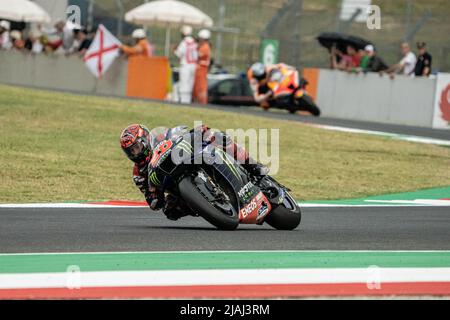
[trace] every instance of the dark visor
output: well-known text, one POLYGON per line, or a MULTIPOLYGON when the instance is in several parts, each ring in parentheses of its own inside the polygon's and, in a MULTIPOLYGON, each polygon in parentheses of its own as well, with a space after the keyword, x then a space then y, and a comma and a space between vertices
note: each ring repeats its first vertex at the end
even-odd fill
POLYGON ((142 142, 136 142, 136 143, 129 147, 124 150, 127 155, 130 159, 137 159, 141 157, 144 150, 144 146, 142 142))

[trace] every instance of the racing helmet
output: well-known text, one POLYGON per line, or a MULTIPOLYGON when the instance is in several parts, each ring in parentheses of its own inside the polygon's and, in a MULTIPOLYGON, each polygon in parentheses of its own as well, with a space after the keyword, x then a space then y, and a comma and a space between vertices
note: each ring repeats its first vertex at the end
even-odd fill
POLYGON ((259 81, 260 81, 266 78, 267 74, 265 65, 259 62, 253 64, 250 69, 252 76, 259 81))
POLYGON ((148 129, 144 126, 139 124, 133 124, 124 129, 121 135, 120 140, 121 147, 124 152, 129 159, 136 163, 144 162, 147 158, 152 156, 152 151, 150 145, 150 133, 148 129))

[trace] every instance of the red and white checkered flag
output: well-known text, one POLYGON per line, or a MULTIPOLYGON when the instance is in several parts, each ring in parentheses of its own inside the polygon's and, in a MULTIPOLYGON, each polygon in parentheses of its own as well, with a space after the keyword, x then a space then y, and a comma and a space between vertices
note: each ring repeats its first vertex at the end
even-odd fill
POLYGON ((99 25, 96 35, 91 45, 85 55, 84 60, 88 68, 97 78, 101 78, 102 76, 108 69, 114 61, 120 54, 120 50, 121 42, 108 31, 103 25, 99 25))

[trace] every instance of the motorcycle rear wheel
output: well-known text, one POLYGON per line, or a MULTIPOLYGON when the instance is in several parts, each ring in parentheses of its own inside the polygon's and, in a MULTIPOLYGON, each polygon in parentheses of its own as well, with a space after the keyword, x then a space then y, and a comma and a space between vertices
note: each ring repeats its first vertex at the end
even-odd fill
POLYGON ((236 230, 239 224, 239 217, 236 212, 232 215, 228 215, 218 209, 204 197, 193 180, 193 176, 187 176, 182 179, 178 186, 180 194, 191 209, 197 213, 207 221, 216 227, 221 230, 236 230))

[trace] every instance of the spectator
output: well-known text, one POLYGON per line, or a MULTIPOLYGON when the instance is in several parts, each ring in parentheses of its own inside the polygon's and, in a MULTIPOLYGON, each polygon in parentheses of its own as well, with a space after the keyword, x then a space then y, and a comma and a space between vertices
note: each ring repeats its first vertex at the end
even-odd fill
POLYGON ((409 44, 405 42, 401 44, 401 49, 403 56, 403 57, 400 62, 390 67, 386 72, 390 74, 391 78, 394 78, 394 73, 398 73, 409 76, 413 75, 415 70, 417 59, 415 55, 411 50, 409 44))
POLYGON ((75 28, 73 31, 74 37, 74 41, 72 47, 67 53, 70 54, 74 54, 84 55, 90 46, 92 42, 92 40, 88 38, 88 33, 86 29, 81 27, 79 28, 75 28))
POLYGON ((42 53, 44 49, 44 45, 42 43, 42 34, 41 32, 37 30, 32 30, 34 31, 31 31, 28 38, 25 43, 25 48, 31 52, 37 54, 42 53))
POLYGON ((89 48, 92 43, 92 39, 90 37, 89 39, 89 34, 87 30, 86 29, 82 29, 76 34, 76 38, 79 42, 80 44, 78 48, 78 52, 79 54, 84 56, 84 55, 89 48))
POLYGON ((424 76, 425 77, 429 77, 431 73, 432 69, 432 57, 427 51, 426 47, 426 43, 422 42, 418 42, 420 43, 417 43, 417 47, 419 55, 415 67, 415 76, 420 77, 424 76))
POLYGON ((124 45, 121 48, 123 52, 129 56, 134 56, 139 55, 149 57, 153 56, 153 47, 147 39, 145 31, 142 29, 137 29, 132 33, 132 37, 135 41, 135 45, 132 47, 124 45))
POLYGON ((17 30, 13 30, 12 32, 11 30, 10 36, 12 45, 12 49, 19 50, 20 50, 24 49, 25 45, 25 43, 22 39, 22 34, 21 32, 17 30))
POLYGON ((370 62, 370 58, 369 53, 365 50, 359 50, 359 54, 361 58, 359 68, 357 68, 357 72, 366 71, 370 62))
POLYGON ((0 22, 0 49, 5 49, 7 50, 11 48, 12 46, 12 44, 10 38, 10 32, 9 34, 10 28, 10 22, 6 21, 7 20, 3 20, 1 21, 0 22))
POLYGON ((53 29, 46 32, 46 39, 47 37, 46 46, 46 50, 47 52, 51 51, 59 53, 66 53, 71 51, 69 50, 73 47, 74 37, 73 30, 80 27, 68 21, 67 22, 63 20, 58 20, 55 24, 53 29))
POLYGON ((332 47, 331 52, 331 69, 342 70, 349 70, 347 69, 351 67, 351 58, 349 55, 345 54, 339 49, 336 47, 332 47))
POLYGON ((208 103, 208 72, 210 68, 211 64, 211 47, 210 43, 211 33, 209 30, 204 29, 199 32, 198 36, 199 40, 198 55, 198 59, 195 76, 194 91, 194 101, 204 105, 208 103))
POLYGON ((188 104, 192 102, 192 96, 195 78, 195 75, 198 58, 198 53, 197 49, 198 45, 192 36, 192 27, 188 26, 183 26, 181 30, 182 40, 175 51, 175 55, 180 59, 179 83, 180 101, 181 103, 188 104))
POLYGON ((361 56, 357 50, 353 46, 349 45, 347 47, 347 53, 350 57, 350 66, 346 69, 349 71, 353 70, 356 68, 360 67, 361 61, 361 56))
POLYGON ((362 70, 365 72, 381 72, 386 70, 389 68, 382 58, 379 57, 373 45, 368 45, 365 47, 365 51, 369 60, 367 66, 362 70))

